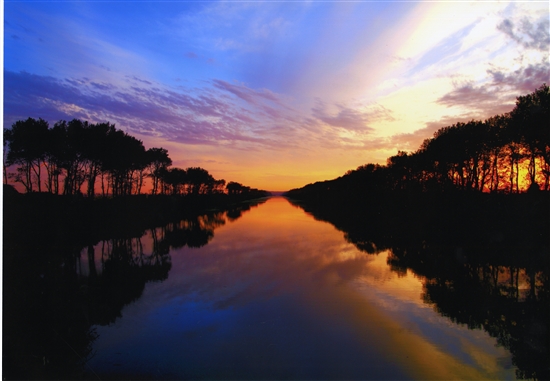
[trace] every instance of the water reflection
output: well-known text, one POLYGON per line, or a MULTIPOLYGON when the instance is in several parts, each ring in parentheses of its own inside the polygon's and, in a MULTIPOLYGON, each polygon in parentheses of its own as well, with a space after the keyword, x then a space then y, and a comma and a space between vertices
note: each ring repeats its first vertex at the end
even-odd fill
POLYGON ((137 237, 112 238, 95 244, 89 244, 83 247, 71 239, 74 235, 85 236, 75 226, 75 232, 60 232, 57 236, 40 238, 40 231, 17 231, 10 229, 4 240, 3 354, 3 379, 64 379, 101 378, 88 363, 97 352, 93 346, 98 337, 97 327, 111 324, 121 317, 121 310, 141 297, 147 284, 166 280, 172 266, 170 251, 176 248, 205 246, 213 237, 215 229, 225 224, 226 220, 233 220, 256 205, 250 203, 236 206, 230 211, 214 212, 171 223, 162 227, 149 229, 137 237))
MULTIPOLYGON (((358 249, 370 254, 387 254, 386 261, 390 269, 400 277, 412 274, 422 280, 422 300, 440 314, 453 322, 472 329, 481 329, 496 339, 496 343, 510 351, 512 364, 516 367, 515 376, 520 379, 550 379, 550 308, 548 248, 548 221, 525 221, 521 224, 511 224, 512 230, 506 229, 506 225, 501 222, 492 225, 493 230, 488 235, 481 222, 466 224, 461 220, 443 223, 440 219, 437 226, 430 226, 430 221, 418 221, 414 224, 402 225, 402 221, 392 224, 386 224, 361 216, 350 217, 337 212, 305 207, 315 218, 332 223, 342 231, 347 241, 354 244, 358 249)), ((499 366, 507 366, 507 359, 498 359, 499 366)))
POLYGON ((99 338, 95 342, 96 355, 89 364, 102 378, 209 379, 481 379, 512 379, 514 372, 509 353, 486 334, 450 324, 448 319, 436 313, 422 299, 424 277, 416 276, 405 269, 397 273, 386 265, 388 251, 371 257, 342 239, 342 234, 329 224, 316 221, 281 198, 274 198, 233 224, 227 224, 216 231, 216 238, 202 248, 182 247, 171 250, 172 268, 166 282, 149 284, 139 300, 123 309, 123 317, 108 327, 98 327, 99 338))
POLYGON ((22 274, 8 273, 4 283, 17 292, 5 293, 4 324, 4 375, 18 375, 6 378, 177 379, 512 379, 517 376, 543 378, 548 365, 548 309, 547 272, 519 266, 492 265, 463 259, 471 253, 470 246, 446 248, 454 255, 440 255, 423 236, 423 243, 403 240, 380 240, 359 225, 339 232, 332 224, 317 220, 282 198, 272 198, 249 214, 237 209, 220 213, 212 213, 150 229, 135 237, 115 238, 84 246, 52 244, 22 240, 17 244, 23 256, 9 255, 5 267, 26 269, 22 274), (44 261, 28 262, 39 249, 51 251, 44 261))

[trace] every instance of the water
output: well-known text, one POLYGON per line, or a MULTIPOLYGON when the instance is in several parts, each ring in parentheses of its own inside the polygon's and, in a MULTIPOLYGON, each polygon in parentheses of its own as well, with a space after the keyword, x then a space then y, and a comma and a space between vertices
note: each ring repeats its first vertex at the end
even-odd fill
POLYGON ((91 327, 97 337, 91 343, 93 355, 84 364, 86 377, 102 379, 463 379, 515 379, 517 369, 512 354, 483 329, 472 329, 457 323, 426 295, 431 281, 410 270, 388 265, 392 257, 390 250, 371 254, 361 251, 331 224, 317 220, 283 198, 276 197, 238 216, 219 215, 148 231, 140 238, 104 242, 82 250, 77 268, 81 284, 96 285, 104 278, 116 283, 118 271, 113 270, 113 253, 131 254, 133 266, 148 270, 123 281, 126 292, 103 284, 106 291, 96 300, 95 309, 113 309, 91 327), (105 306, 108 300, 120 308, 105 306))

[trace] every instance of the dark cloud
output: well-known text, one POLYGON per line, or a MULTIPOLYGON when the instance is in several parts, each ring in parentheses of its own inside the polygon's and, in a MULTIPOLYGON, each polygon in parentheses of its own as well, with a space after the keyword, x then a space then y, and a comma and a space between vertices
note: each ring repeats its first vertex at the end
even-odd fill
POLYGON ((496 28, 501 31, 513 40, 525 48, 534 49, 546 52, 550 49, 550 21, 547 19, 541 21, 537 23, 533 23, 529 20, 525 18, 519 22, 519 27, 512 20, 506 19, 501 22, 496 28))

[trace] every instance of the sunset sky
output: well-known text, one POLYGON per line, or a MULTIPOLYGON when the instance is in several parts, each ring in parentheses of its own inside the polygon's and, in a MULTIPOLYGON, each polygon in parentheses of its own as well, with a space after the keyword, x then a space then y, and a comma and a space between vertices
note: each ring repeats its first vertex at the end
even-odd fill
POLYGON ((413 151, 437 129, 463 120, 481 119, 512 110, 516 97, 533 91, 544 82, 550 83, 548 1, 425 2, 397 1, 4 1, 4 126, 29 117, 46 119, 52 126, 56 121, 77 118, 94 122, 108 121, 144 142, 145 147, 164 147, 177 167, 201 166, 216 178, 237 181, 253 187, 275 191, 288 190, 315 181, 334 178, 365 163, 382 163, 399 150, 413 151))

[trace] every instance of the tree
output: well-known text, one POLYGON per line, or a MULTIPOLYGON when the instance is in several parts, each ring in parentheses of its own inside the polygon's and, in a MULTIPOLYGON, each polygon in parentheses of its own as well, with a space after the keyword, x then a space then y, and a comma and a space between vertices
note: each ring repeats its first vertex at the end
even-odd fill
POLYGON ((83 132, 84 139, 83 139, 81 148, 85 165, 85 176, 87 183, 87 193, 88 197, 95 197, 95 185, 97 176, 102 172, 103 163, 106 159, 105 152, 103 148, 108 145, 108 139, 116 130, 115 125, 108 122, 105 123, 91 124, 86 127, 83 132))
POLYGON ((167 150, 163 148, 151 148, 146 151, 148 166, 147 164, 148 171, 148 175, 152 180, 152 187, 151 194, 157 194, 159 186, 159 183, 161 176, 163 170, 172 165, 172 161, 169 156, 167 150))
POLYGON ((548 183, 550 160, 550 127, 548 122, 550 119, 550 90, 548 85, 544 84, 532 93, 527 95, 518 97, 516 101, 516 105, 511 114, 511 126, 519 136, 529 161, 528 170, 528 178, 530 182, 530 187, 539 187, 536 181, 537 171, 536 163, 538 158, 542 158, 544 165, 543 174, 545 178, 545 183, 548 183))
POLYGON ((37 185, 38 192, 41 192, 41 169, 45 157, 48 128, 48 123, 44 120, 40 118, 36 120, 31 117, 24 121, 18 121, 13 124, 10 131, 5 131, 4 136, 8 146, 8 152, 6 162, 7 166, 18 164, 17 172, 14 177, 16 181, 21 183, 27 192, 32 192, 34 189, 33 182, 37 185))
POLYGON ((209 174, 207 170, 199 167, 191 167, 186 169, 187 175, 187 182, 189 190, 189 193, 196 194, 200 193, 205 194, 211 193, 214 185, 215 179, 209 174))
POLYGON ((180 168, 173 168, 169 169, 161 168, 160 173, 161 178, 166 190, 170 189, 170 193, 174 195, 179 194, 185 193, 185 185, 187 182, 187 172, 180 168))
POLYGON ((227 183, 226 187, 228 194, 232 195, 239 194, 242 192, 243 187, 241 183, 230 181, 232 182, 227 183))
POLYGON ((54 151, 54 154, 57 159, 58 166, 64 170, 63 189, 63 194, 70 195, 77 193, 83 181, 82 164, 81 143, 83 139, 82 135, 82 131, 84 127, 84 122, 74 119, 69 122, 63 120, 54 124, 54 134, 57 140, 58 145, 54 151))
POLYGON ((110 129, 107 135, 106 143, 104 149, 104 158, 101 169, 108 174, 108 191, 110 187, 113 196, 126 195, 130 195, 134 189, 138 193, 140 185, 135 176, 136 172, 145 168, 145 149, 142 142, 134 137, 127 134, 122 131, 114 129, 110 129))
POLYGON ((8 141, 10 138, 11 130, 7 129, 3 129, 3 172, 4 184, 8 184, 7 166, 7 153, 8 141))
POLYGON ((506 115, 498 115, 490 118, 485 121, 488 131, 487 149, 489 156, 490 163, 489 164, 490 171, 489 178, 489 185, 488 185, 490 192, 496 192, 500 190, 500 185, 506 169, 505 164, 505 153, 504 149, 505 145, 505 132, 508 124, 509 116, 505 114, 506 115))

